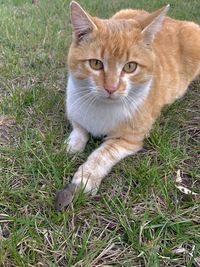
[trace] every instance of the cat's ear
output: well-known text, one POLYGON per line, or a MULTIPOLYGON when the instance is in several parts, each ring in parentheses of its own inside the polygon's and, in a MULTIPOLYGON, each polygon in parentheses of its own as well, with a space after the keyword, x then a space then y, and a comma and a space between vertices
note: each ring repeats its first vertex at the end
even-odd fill
POLYGON ((86 13, 83 9, 77 2, 73 1, 70 4, 70 10, 71 20, 75 41, 79 42, 80 41, 84 38, 88 36, 87 35, 95 29, 97 29, 97 27, 93 21, 89 14, 86 13))
POLYGON ((170 5, 168 3, 168 5, 152 13, 146 18, 142 21, 140 21, 140 22, 142 29, 142 33, 144 41, 147 45, 150 45, 152 42, 156 33, 159 31, 162 25, 163 20, 166 14, 169 9, 170 5))

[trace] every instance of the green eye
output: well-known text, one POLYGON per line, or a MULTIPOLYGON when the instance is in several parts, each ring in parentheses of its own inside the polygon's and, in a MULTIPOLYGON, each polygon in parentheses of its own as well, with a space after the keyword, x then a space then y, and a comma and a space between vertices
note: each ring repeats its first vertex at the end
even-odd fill
POLYGON ((94 59, 90 59, 89 62, 91 68, 95 70, 99 70, 103 69, 103 64, 100 60, 94 59))
POLYGON ((127 73, 132 73, 136 70, 137 66, 137 63, 135 62, 129 62, 125 64, 123 68, 123 71, 127 73))

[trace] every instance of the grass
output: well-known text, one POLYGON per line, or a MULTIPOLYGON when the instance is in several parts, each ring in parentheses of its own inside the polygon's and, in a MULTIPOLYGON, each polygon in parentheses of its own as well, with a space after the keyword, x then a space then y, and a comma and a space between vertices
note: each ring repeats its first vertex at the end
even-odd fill
MULTIPOLYGON (((70 126, 64 116, 64 91, 67 76, 66 57, 71 38, 68 7, 69 1, 63 0, 39 1, 39 5, 33 5, 31 1, 19 0, 0 0, 0 122, 0 262, 0 266, 82 266, 86 267, 99 266, 200 266, 200 196, 184 195, 177 189, 175 180, 178 170, 180 170, 184 185, 196 193, 200 194, 199 159, 199 107, 198 103, 200 82, 193 83, 186 96, 169 107, 165 108, 140 153, 121 161, 104 181, 97 196, 88 198, 82 195, 62 214, 56 213, 54 206, 54 199, 56 190, 66 184, 77 168, 92 150, 100 144, 99 140, 91 139, 84 154, 69 157, 65 152, 64 141, 70 130, 70 126)), ((93 14, 102 17, 107 17, 123 7, 143 8, 151 11, 165 4, 164 0, 144 1, 124 1, 120 0, 104 1, 93 1, 85 0, 79 2, 93 14)), ((171 8, 169 14, 175 18, 191 20, 200 23, 199 11, 200 7, 199 0, 169 1, 171 8)))

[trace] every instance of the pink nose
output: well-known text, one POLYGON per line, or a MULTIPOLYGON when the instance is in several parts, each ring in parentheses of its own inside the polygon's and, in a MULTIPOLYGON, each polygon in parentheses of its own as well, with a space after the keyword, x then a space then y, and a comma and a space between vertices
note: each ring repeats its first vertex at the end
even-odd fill
POLYGON ((114 93, 117 89, 117 84, 106 84, 104 88, 105 88, 106 91, 110 94, 114 93))

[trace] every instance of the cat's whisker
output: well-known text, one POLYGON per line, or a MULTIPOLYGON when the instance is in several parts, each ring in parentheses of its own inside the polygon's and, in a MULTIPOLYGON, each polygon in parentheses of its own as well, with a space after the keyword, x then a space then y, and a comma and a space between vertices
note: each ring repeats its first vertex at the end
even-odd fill
POLYGON ((138 108, 138 104, 133 98, 129 97, 126 97, 125 100, 126 104, 126 108, 129 110, 130 116, 130 117, 134 116, 134 114, 138 112, 139 106, 138 108))
POLYGON ((81 91, 73 92, 70 94, 73 96, 77 96, 77 97, 90 93, 90 91, 86 90, 85 91, 81 91))
POLYGON ((83 106, 82 105, 86 102, 84 101, 88 99, 91 97, 91 94, 89 93, 85 95, 80 96, 82 97, 77 98, 76 102, 75 100, 74 103, 69 107, 72 109, 77 106, 79 106, 79 108, 83 106))
POLYGON ((91 106, 95 103, 96 99, 96 98, 94 95, 90 100, 89 104, 88 102, 87 104, 87 108, 83 119, 87 118, 87 115, 91 106))
MULTIPOLYGON (((143 116, 144 118, 144 113, 147 114, 148 114, 148 110, 147 112, 145 105, 142 104, 142 102, 139 104, 135 103, 135 108, 134 112, 132 112, 133 121, 132 119, 133 125, 134 123, 138 124, 142 118, 143 116)), ((129 97, 128 99, 127 97, 127 101, 131 104, 130 105, 134 102, 136 101, 131 97, 129 97)))
POLYGON ((95 87, 86 86, 88 87, 83 87, 79 86, 81 87, 75 88, 74 89, 72 93, 79 93, 80 91, 80 93, 85 91, 89 91, 89 92, 95 89, 93 88, 95 87))
POLYGON ((92 86, 88 85, 89 86, 86 86, 82 87, 84 86, 79 86, 78 89, 94 89, 95 87, 96 86, 92 86))
POLYGON ((129 96, 130 97, 126 97, 126 98, 128 105, 127 105, 131 111, 131 113, 133 116, 135 112, 136 113, 139 112, 140 108, 138 103, 136 102, 134 98, 129 96))
MULTIPOLYGON (((127 105, 126 98, 121 97, 120 99, 122 103, 123 108, 125 113, 128 112, 129 114, 128 118, 130 115, 131 115, 129 109, 129 107, 127 105)), ((126 117, 126 119, 127 119, 127 118, 126 117)))
POLYGON ((80 93, 74 94, 72 92, 71 96, 75 97, 73 96, 78 97, 76 99, 77 101, 82 99, 83 98, 87 97, 88 96, 92 94, 89 92, 84 93, 86 92, 82 92, 79 94, 80 93))
POLYGON ((88 104, 91 100, 92 99, 88 97, 86 98, 82 101, 76 104, 79 106, 77 110, 77 112, 78 112, 83 109, 82 108, 82 107, 88 104))
MULTIPOLYGON (((127 115, 126 121, 129 123, 134 124, 134 121, 131 120, 131 116, 132 117, 134 112, 131 108, 131 105, 133 104, 130 104, 127 98, 122 99, 124 100, 125 107, 125 111, 128 112, 128 117, 127 115)), ((132 126, 133 128, 133 125, 132 126)))

